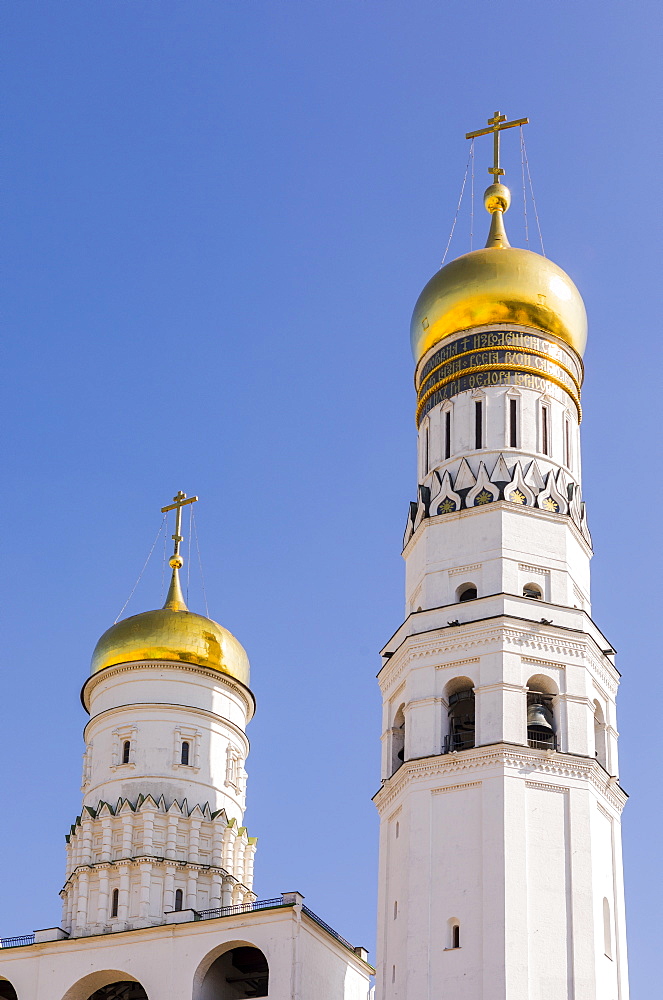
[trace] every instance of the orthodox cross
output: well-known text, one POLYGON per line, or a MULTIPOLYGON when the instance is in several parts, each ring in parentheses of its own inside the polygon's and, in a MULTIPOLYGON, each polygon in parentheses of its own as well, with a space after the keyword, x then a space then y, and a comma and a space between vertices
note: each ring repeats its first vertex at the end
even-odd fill
POLYGON ((492 118, 487 120, 488 127, 477 131, 471 132, 466 134, 466 139, 473 139, 480 136, 493 133, 493 150, 494 162, 493 167, 487 169, 494 177, 494 182, 499 183, 499 176, 504 174, 504 170, 499 165, 500 141, 500 132, 505 129, 529 123, 529 119, 525 118, 508 122, 506 120, 506 115, 501 115, 497 110, 492 118))
POLYGON ((161 509, 161 513, 166 513, 172 510, 176 510, 176 520, 175 533, 172 537, 175 543, 174 556, 179 556, 179 547, 183 537, 181 534, 181 521, 182 507, 192 503, 198 501, 198 496, 187 498, 185 492, 179 491, 177 495, 173 498, 175 502, 161 509))

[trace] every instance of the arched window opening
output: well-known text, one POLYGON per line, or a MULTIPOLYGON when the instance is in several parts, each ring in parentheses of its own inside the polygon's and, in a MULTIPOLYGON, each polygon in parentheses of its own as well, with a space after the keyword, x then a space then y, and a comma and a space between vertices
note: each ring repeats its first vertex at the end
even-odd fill
POLYGON ((595 755, 598 763, 607 771, 607 737, 605 721, 603 711, 598 701, 594 701, 594 729, 595 755))
POLYGON ((472 682, 467 678, 458 678, 451 682, 447 693, 448 703, 449 732, 445 742, 444 752, 455 752, 473 748, 475 744, 475 696, 472 682))
POLYGON ((17 994, 11 983, 8 980, 0 980, 0 996, 1 1000, 17 1000, 17 994))
POLYGON ((214 961, 207 972, 203 981, 201 992, 202 997, 213 997, 217 1000, 238 1000, 238 998, 255 998, 268 996, 269 975, 268 963, 262 951, 254 947, 240 946, 226 952, 214 961))
POLYGON ((607 958, 612 959, 612 935, 611 920, 610 905, 608 899, 604 897, 603 902, 603 914, 604 936, 604 952, 607 958))
POLYGON ((111 909, 110 914, 111 918, 115 918, 118 916, 119 902, 119 889, 115 888, 112 893, 111 902, 111 909))
POLYGON ((553 701, 552 695, 539 691, 530 690, 527 695, 527 740, 530 747, 538 749, 555 750, 557 745, 554 722, 553 701))
POLYGON ((523 597, 533 600, 542 600, 543 596, 541 588, 536 584, 528 583, 523 589, 523 597))
POLYGON ((181 745, 181 765, 189 765, 190 745, 188 741, 183 741, 181 745))
POLYGON ((181 911, 183 908, 183 889, 179 888, 175 890, 174 911, 181 911))
POLYGON ((457 595, 458 602, 464 602, 476 599, 478 595, 476 586, 471 583, 467 583, 458 588, 457 595))
POLYGON ((448 922, 448 934, 447 949, 455 949, 460 948, 460 925, 457 918, 451 918, 448 922))
POLYGON ((130 740, 126 740, 123 744, 122 757, 122 764, 127 764, 130 762, 131 744, 130 740))
POLYGON ((87 1000, 148 1000, 147 995, 140 983, 128 981, 119 981, 103 987, 92 994, 87 1000))
POLYGON ((405 757, 405 726, 404 705, 401 705, 395 715, 392 729, 391 740, 392 749, 391 760, 391 773, 393 774, 403 764, 405 757))

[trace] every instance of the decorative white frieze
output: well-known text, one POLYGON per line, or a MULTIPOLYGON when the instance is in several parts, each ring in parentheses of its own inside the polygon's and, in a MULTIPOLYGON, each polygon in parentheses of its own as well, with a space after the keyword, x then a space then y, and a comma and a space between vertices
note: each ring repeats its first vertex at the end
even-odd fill
POLYGON ((257 842, 222 810, 213 814, 207 804, 188 807, 187 803, 156 801, 149 795, 132 802, 125 798, 114 805, 101 801, 96 809, 86 808, 73 826, 67 840, 67 878, 61 893, 63 901, 63 928, 73 936, 164 923, 164 912, 177 908, 208 909, 252 900, 253 862, 257 842), (175 896, 178 888, 182 891, 181 908, 175 896), (116 906, 112 900, 115 889, 117 893, 116 906))

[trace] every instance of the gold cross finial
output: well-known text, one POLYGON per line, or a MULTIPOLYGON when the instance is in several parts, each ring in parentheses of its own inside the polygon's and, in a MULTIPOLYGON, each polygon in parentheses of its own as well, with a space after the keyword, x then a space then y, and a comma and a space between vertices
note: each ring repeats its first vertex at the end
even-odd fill
POLYGON ((183 539, 181 532, 181 521, 182 507, 198 501, 198 496, 188 498, 184 492, 179 491, 173 499, 173 503, 160 509, 162 513, 166 513, 172 510, 176 510, 176 520, 175 533, 172 537, 175 543, 173 555, 171 558, 171 566, 175 568, 173 560, 181 567, 183 561, 179 553, 179 546, 183 539))
POLYGON ((506 120, 506 115, 501 115, 497 110, 493 117, 487 120, 488 127, 474 132, 467 133, 466 138, 471 139, 488 134, 493 133, 493 150, 494 160, 493 167, 487 169, 493 175, 495 184, 499 182, 499 176, 504 174, 504 170, 499 166, 500 140, 500 132, 505 129, 518 126, 529 123, 529 119, 525 118, 508 122, 506 120))

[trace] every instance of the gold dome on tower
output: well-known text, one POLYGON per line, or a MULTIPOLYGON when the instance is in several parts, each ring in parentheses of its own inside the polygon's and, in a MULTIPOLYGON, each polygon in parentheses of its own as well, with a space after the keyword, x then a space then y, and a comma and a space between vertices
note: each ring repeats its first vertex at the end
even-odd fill
POLYGON ((489 237, 485 248, 465 254, 440 269, 425 286, 415 305, 411 325, 411 343, 416 364, 434 346, 452 335, 471 328, 494 324, 509 324, 533 328, 559 337, 582 357, 587 339, 587 319, 583 301, 572 279, 555 263, 534 252, 509 246, 502 218, 510 202, 510 193, 503 184, 492 184, 485 193, 485 204, 492 217, 489 237))
POLYGON ((239 641, 225 628, 209 618, 189 611, 183 597, 178 573, 184 562, 179 552, 181 516, 181 506, 193 502, 198 498, 187 498, 183 493, 174 498, 176 503, 163 510, 176 509, 178 514, 175 536, 175 551, 170 560, 172 571, 171 583, 163 608, 141 613, 117 622, 104 633, 96 644, 91 663, 91 674, 121 663, 156 660, 176 661, 206 667, 229 675, 248 687, 250 670, 248 656, 239 641))
POLYGON ((586 345, 587 319, 583 301, 573 281, 563 270, 545 257, 528 250, 510 247, 504 227, 503 216, 510 206, 511 197, 509 189, 499 181, 505 171, 499 166, 500 131, 529 123, 527 118, 507 122, 505 116, 496 111, 485 128, 466 134, 467 139, 493 134, 494 162, 489 171, 494 181, 485 192, 484 203, 492 218, 486 248, 465 254, 440 269, 425 286, 415 305, 411 325, 411 343, 416 364, 434 346, 454 334, 485 325, 504 324, 529 327, 556 336, 582 357, 586 345))

